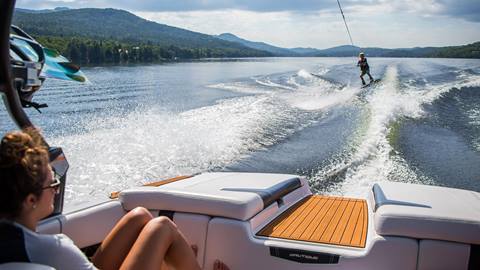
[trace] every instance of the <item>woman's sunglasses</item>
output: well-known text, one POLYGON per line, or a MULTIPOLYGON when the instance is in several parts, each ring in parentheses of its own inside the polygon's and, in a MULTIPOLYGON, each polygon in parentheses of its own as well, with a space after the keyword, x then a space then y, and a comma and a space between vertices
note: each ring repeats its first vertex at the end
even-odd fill
POLYGON ((62 178, 53 170, 52 169, 53 178, 53 182, 49 185, 47 186, 42 188, 42 190, 44 189, 48 189, 52 188, 55 192, 57 194, 59 193, 59 189, 61 184, 60 178, 62 178))

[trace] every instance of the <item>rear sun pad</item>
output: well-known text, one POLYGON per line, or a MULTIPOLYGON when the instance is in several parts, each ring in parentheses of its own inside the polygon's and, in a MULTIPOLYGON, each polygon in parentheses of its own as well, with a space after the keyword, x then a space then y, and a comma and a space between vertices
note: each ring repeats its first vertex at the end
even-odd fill
POLYGON ((148 209, 159 209, 177 212, 182 212, 229 218, 246 221, 261 212, 267 207, 277 201, 281 203, 286 196, 291 194, 298 199, 310 193, 305 179, 294 175, 278 174, 243 173, 204 173, 190 178, 186 181, 178 181, 157 187, 142 187, 129 189, 121 192, 119 197, 124 209, 129 210, 140 205, 148 209))
POLYGON ((443 187, 393 182, 383 182, 374 185, 370 198, 374 212, 374 226, 377 233, 383 236, 397 236, 421 239, 430 239, 470 244, 480 244, 480 193, 472 191, 443 187))
POLYGON ((365 200, 315 195, 312 195, 294 205, 267 225, 256 234, 260 236, 285 239, 336 245, 364 248, 366 241, 368 222, 367 204, 365 200))

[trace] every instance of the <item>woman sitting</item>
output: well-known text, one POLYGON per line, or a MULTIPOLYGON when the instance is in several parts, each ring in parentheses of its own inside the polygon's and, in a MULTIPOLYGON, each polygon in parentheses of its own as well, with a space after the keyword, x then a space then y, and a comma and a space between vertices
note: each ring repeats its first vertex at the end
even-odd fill
POLYGON ((200 269, 193 252, 185 238, 172 221, 165 217, 154 217, 144 208, 137 208, 129 212, 120 220, 106 237, 90 261, 86 257, 70 238, 62 234, 52 235, 39 234, 35 232, 37 223, 43 218, 52 213, 54 200, 60 184, 59 180, 55 178, 49 163, 47 150, 40 141, 40 137, 34 129, 24 132, 14 132, 6 134, 0 144, 0 218, 3 223, 10 223, 23 231, 26 252, 31 262, 47 265, 60 269, 159 269, 165 264, 177 269, 200 269))

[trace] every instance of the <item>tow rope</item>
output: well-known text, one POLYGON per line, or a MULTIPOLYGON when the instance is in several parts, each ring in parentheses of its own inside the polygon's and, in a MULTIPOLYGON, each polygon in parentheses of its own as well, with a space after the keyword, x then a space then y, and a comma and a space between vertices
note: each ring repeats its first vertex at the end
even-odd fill
POLYGON ((347 24, 346 21, 341 5, 339 1, 340 0, 337 0, 337 1, 341 14, 342 15, 345 26, 350 39, 352 46, 354 46, 354 45, 349 29, 347 24))

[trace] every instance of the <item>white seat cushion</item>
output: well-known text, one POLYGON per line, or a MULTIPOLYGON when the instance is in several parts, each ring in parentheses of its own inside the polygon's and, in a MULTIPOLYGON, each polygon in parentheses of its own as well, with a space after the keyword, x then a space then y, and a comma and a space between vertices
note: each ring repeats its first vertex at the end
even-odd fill
POLYGON ((376 184, 373 189, 375 215, 374 220, 377 233, 383 235, 403 236, 421 239, 433 239, 473 244, 480 244, 480 193, 466 190, 423 185, 389 182, 376 184))
POLYGON ((290 192, 306 184, 306 180, 295 175, 248 173, 205 173, 191 178, 171 183, 158 187, 141 187, 122 191, 119 197, 125 209, 130 210, 137 206, 142 206, 147 208, 208 215, 225 217, 242 220, 248 220, 269 205, 290 192))
POLYGON ((32 263, 24 263, 14 262, 12 263, 0 264, 0 270, 55 270, 55 269, 49 266, 32 263))

